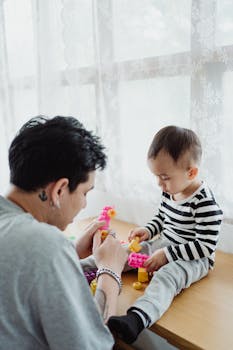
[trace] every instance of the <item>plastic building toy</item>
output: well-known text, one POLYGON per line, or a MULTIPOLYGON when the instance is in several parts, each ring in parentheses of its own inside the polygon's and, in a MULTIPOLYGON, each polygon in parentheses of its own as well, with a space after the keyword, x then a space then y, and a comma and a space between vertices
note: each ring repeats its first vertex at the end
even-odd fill
POLYGON ((101 232, 101 237, 103 241, 109 233, 109 227, 111 218, 115 217, 116 213, 115 209, 111 206, 105 206, 102 210, 98 218, 96 219, 99 221, 105 221, 106 223, 106 224, 99 228, 101 232))
POLYGON ((128 257, 128 265, 132 267, 137 268, 143 267, 144 262, 149 258, 149 256, 145 254, 137 253, 133 253, 135 252, 131 253, 128 257))
POLYGON ((128 242, 123 240, 120 240, 120 243, 124 245, 128 245, 128 242))
POLYGON ((142 288, 142 283, 139 281, 133 283, 133 288, 137 290, 143 289, 142 288))
POLYGON ((73 235, 68 237, 71 241, 74 241, 76 238, 77 237, 73 235))
POLYGON ((93 295, 94 295, 96 290, 97 286, 96 276, 97 268, 96 269, 84 271, 84 273, 89 285, 90 285, 90 288, 93 295))
POLYGON ((147 272, 145 268, 138 268, 138 280, 139 284, 140 282, 144 283, 142 282, 148 282, 149 280, 148 272, 147 272))
POLYGON ((76 235, 69 235, 67 236, 66 234, 67 239, 75 246, 76 246, 78 238, 76 235))
POLYGON ((97 286, 97 282, 96 279, 93 279, 91 283, 90 284, 91 291, 94 296, 96 291, 97 286))
POLYGON ((97 267, 96 269, 85 271, 84 273, 89 285, 91 284, 92 280, 94 280, 96 277, 97 267))
POLYGON ((142 248, 140 244, 139 243, 139 237, 136 236, 130 243, 128 247, 129 250, 136 253, 140 251, 142 248))
MULTIPOLYGON (((135 268, 138 268, 138 283, 141 283, 149 281, 149 278, 148 273, 145 268, 143 268, 144 263, 149 257, 148 255, 139 253, 134 253, 134 252, 130 254, 128 258, 128 265, 135 268)), ((134 288, 136 289, 140 289, 139 287, 137 288, 133 285, 134 288)), ((137 286, 137 282, 135 282, 136 287, 137 286)))

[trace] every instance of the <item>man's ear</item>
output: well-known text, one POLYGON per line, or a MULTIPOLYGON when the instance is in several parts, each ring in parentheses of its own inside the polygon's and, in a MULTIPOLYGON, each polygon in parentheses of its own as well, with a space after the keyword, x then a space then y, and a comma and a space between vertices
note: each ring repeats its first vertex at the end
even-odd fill
POLYGON ((190 169, 189 167, 188 174, 189 180, 192 180, 197 176, 198 172, 198 168, 196 167, 191 167, 190 169))
POLYGON ((69 180, 66 178, 62 178, 53 183, 53 185, 51 189, 51 198, 53 205, 57 207, 58 208, 60 208, 60 201, 65 192, 68 188, 69 180))

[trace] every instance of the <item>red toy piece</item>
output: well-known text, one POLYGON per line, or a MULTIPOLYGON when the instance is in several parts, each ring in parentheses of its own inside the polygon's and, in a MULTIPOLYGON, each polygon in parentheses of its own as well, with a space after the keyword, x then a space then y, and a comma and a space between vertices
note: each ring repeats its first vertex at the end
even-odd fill
POLYGON ((131 253, 128 257, 128 265, 135 268, 139 268, 143 267, 144 262, 149 258, 149 256, 145 254, 137 253, 133 253, 135 252, 131 253))

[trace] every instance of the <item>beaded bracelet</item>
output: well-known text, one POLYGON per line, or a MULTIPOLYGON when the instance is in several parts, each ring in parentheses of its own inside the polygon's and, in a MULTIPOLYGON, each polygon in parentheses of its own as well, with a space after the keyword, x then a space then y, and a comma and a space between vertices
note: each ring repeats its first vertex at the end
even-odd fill
POLYGON ((96 278, 98 281, 98 277, 102 274, 107 274, 114 278, 117 283, 119 287, 119 294, 121 293, 122 287, 122 281, 119 275, 115 273, 115 272, 108 268, 101 268, 99 269, 98 269, 96 274, 96 278))

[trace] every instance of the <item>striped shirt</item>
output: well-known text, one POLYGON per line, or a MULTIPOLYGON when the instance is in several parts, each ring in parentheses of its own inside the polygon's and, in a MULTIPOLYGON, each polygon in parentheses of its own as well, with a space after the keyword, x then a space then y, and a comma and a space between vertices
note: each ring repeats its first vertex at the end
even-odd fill
POLYGON ((220 227, 223 215, 222 211, 216 202, 212 192, 204 183, 189 197, 181 201, 174 201, 171 196, 163 191, 162 198, 158 213, 153 218, 145 227, 150 231, 150 239, 159 234, 169 240, 172 244, 163 248, 169 262, 179 260, 184 260, 188 261, 208 257, 211 269, 214 264, 216 246, 218 241, 220 227))

